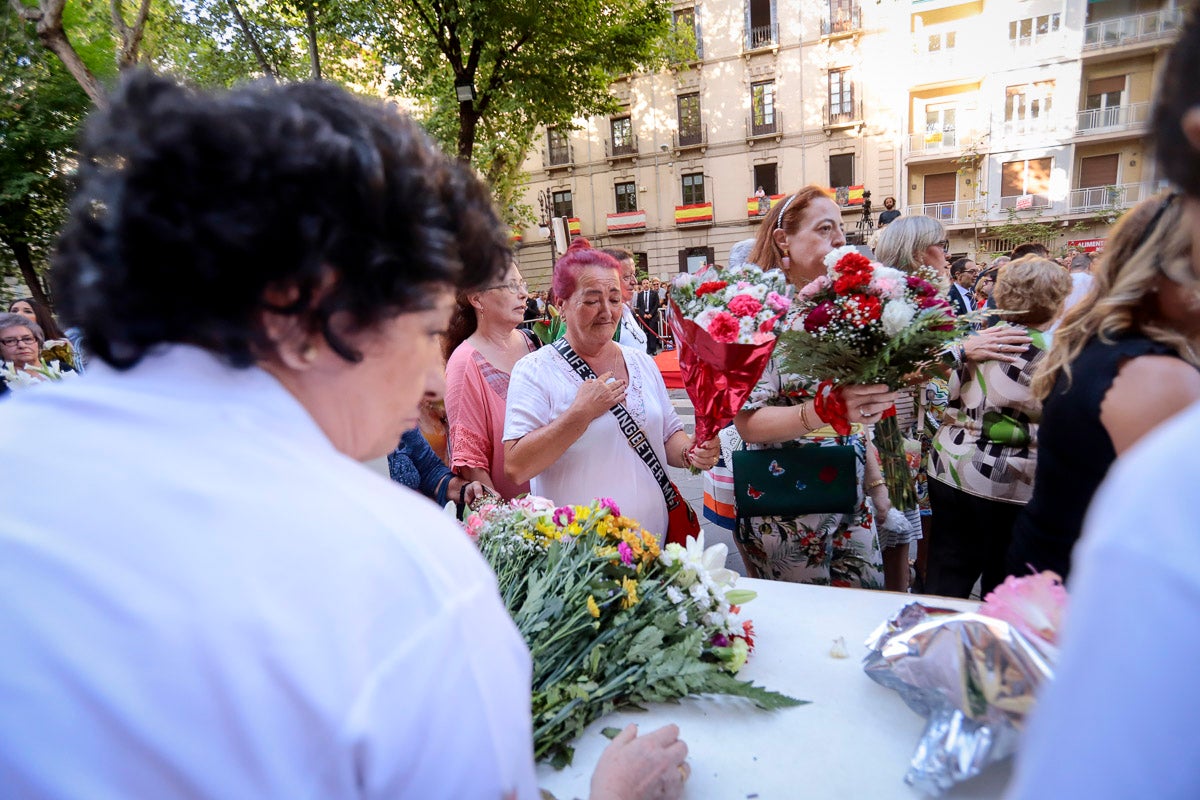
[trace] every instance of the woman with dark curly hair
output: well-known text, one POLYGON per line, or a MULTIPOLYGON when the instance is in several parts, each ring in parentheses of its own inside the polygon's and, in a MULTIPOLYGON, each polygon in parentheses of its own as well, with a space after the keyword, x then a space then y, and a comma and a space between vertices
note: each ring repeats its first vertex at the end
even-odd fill
MULTIPOLYGON (((1 752, 6 793, 25 796, 365 798, 536 796, 531 737, 529 655, 499 599, 494 576, 466 536, 431 503, 357 463, 387 454, 416 422, 418 401, 443 383, 440 346, 456 288, 496 283, 508 264, 506 236, 483 185, 466 168, 442 155, 416 124, 389 108, 324 84, 262 84, 219 94, 192 93, 165 79, 133 73, 88 123, 79 153, 79 185, 54 263, 58 307, 86 333, 97 360, 86 381, 16 397, 0 408, 0 458, 23 466, 4 475, 6 498, 44 497, 46 473, 70 489, 71 503, 10 503, 0 523, 1 752), (38 432, 39 448, 27 448, 28 431, 38 432)), ((680 793, 686 747, 671 726, 647 737, 619 737, 596 779, 615 797, 680 793)))

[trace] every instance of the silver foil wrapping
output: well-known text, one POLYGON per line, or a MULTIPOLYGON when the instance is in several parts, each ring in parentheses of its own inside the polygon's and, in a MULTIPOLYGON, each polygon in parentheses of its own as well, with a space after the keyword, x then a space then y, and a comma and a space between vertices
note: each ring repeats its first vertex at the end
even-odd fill
POLYGON ((928 720, 904 781, 928 794, 936 796, 956 783, 976 775, 988 765, 1010 757, 1015 750, 1026 715, 1042 682, 1052 678, 1053 646, 1029 639, 1008 623, 991 617, 910 603, 874 632, 866 642, 869 652, 864 661, 864 672, 879 684, 896 690, 910 708, 928 720))

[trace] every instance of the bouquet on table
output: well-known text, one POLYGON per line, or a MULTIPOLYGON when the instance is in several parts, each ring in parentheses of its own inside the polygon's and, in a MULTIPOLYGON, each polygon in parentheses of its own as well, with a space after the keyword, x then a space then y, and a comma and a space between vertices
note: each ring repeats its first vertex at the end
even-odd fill
POLYGON ((1058 576, 1050 572, 1021 578, 1010 577, 987 596, 977 613, 962 613, 912 602, 870 636, 864 668, 869 677, 886 687, 895 689, 910 708, 929 719, 905 777, 907 783, 935 796, 958 782, 979 774, 986 765, 1005 759, 1015 751, 1024 722, 1041 684, 1051 679, 1067 595, 1058 576))
MULTIPOLYGON (((780 334, 782 362, 788 372, 824 379, 819 387, 816 401, 819 415, 841 435, 848 435, 852 427, 837 387, 852 384, 886 384, 894 390, 927 379, 948 345, 970 332, 973 315, 956 317, 952 308, 930 281, 869 260, 851 246, 835 249, 824 258, 827 271, 799 291, 797 312, 789 329, 780 334)), ((893 411, 876 425, 875 437, 892 503, 902 511, 916 507, 915 490, 905 455, 903 438, 893 411)))
POLYGON ((689 539, 686 547, 670 544, 660 551, 656 537, 620 513, 611 500, 601 499, 587 506, 556 506, 543 498, 528 496, 503 504, 486 502, 466 520, 466 527, 497 574, 501 597, 531 652, 533 663, 532 702, 535 756, 560 768, 570 763, 574 751, 569 745, 589 723, 616 708, 709 693, 743 696, 765 710, 796 705, 801 702, 735 678, 754 645, 752 623, 739 619, 739 604, 753 599, 754 593, 733 588, 737 574, 724 568, 725 544, 705 549, 703 539, 689 539))
POLYGON ((669 324, 677 345, 680 373, 695 410, 695 441, 707 442, 733 420, 762 374, 776 343, 776 331, 791 302, 786 278, 780 270, 763 270, 751 263, 725 269, 710 266, 695 274, 681 274, 672 281, 669 298, 670 304, 669 324))

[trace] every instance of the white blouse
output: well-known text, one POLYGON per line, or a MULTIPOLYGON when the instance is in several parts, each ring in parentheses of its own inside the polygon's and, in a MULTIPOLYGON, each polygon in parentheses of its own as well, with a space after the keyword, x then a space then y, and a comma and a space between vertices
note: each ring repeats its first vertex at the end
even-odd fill
MULTIPOLYGON (((628 442, 612 413, 607 412, 597 418, 554 464, 531 480, 531 493, 546 497, 559 505, 588 503, 603 496, 615 500, 623 515, 636 519, 648 530, 665 537, 668 513, 661 490, 650 471, 628 442)), ((517 440, 559 418, 573 402, 582 380, 553 347, 544 347, 518 361, 513 370, 509 388, 504 435, 505 441, 517 440)), ((649 439, 660 462, 666 467, 665 441, 684 428, 653 359, 630 348, 620 348, 630 377, 624 406, 649 439)))

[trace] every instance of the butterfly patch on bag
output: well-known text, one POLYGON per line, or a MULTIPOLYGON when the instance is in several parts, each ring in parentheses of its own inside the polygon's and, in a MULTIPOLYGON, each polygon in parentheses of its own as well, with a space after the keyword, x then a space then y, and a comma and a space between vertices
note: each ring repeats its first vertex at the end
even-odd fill
POLYGON ((757 490, 753 486, 748 484, 746 491, 747 495, 751 498, 757 500, 764 496, 764 492, 757 490))
POLYGON ((780 466, 777 460, 772 460, 768 467, 769 470, 772 475, 777 477, 781 476, 785 473, 785 469, 780 466))

